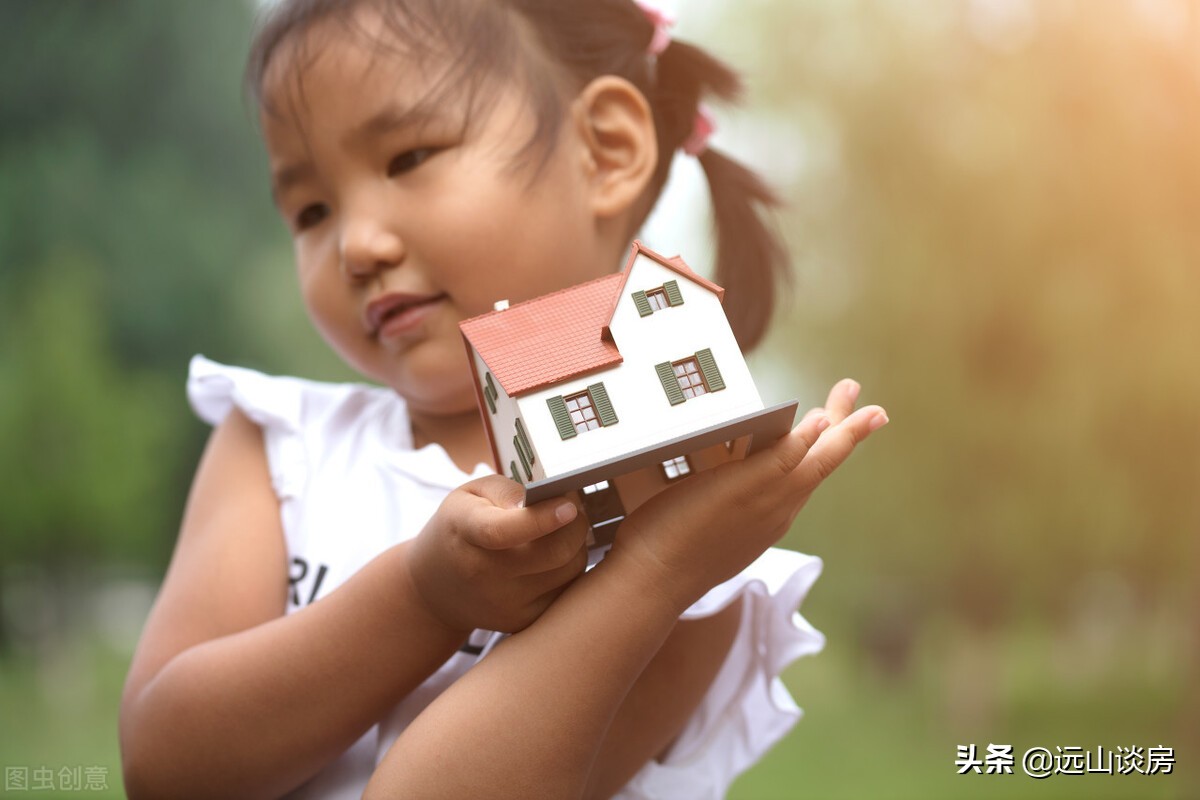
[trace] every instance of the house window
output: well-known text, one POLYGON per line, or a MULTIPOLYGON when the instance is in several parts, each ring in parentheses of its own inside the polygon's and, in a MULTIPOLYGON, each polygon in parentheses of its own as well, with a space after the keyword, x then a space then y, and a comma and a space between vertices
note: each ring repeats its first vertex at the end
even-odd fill
POLYGON ((568 397, 564 398, 571 421, 578 433, 582 433, 600 427, 600 422, 596 415, 592 400, 587 391, 568 397))
POLYGON ((689 358, 672 364, 679 387, 685 398, 690 399, 707 393, 708 390, 695 358, 689 358))
POLYGON ((655 369, 670 405, 677 405, 704 394, 725 389, 726 385, 714 359, 711 349, 705 348, 686 358, 673 362, 669 361, 656 364, 655 369))
POLYGON ((651 315, 656 311, 683 304, 683 298, 676 280, 668 280, 662 286, 647 290, 640 290, 632 293, 632 298, 640 316, 645 317, 651 315))
POLYGON ((619 421, 607 392, 603 383, 597 383, 587 386, 586 390, 569 395, 547 398, 547 404, 561 438, 565 440, 599 427, 614 425, 619 421))
POLYGON ((681 456, 662 462, 662 467, 665 475, 668 480, 674 480, 690 474, 691 470, 690 463, 686 456, 681 456))
POLYGON ((603 491, 609 488, 610 484, 606 479, 597 483, 582 487, 583 494, 592 494, 603 491))

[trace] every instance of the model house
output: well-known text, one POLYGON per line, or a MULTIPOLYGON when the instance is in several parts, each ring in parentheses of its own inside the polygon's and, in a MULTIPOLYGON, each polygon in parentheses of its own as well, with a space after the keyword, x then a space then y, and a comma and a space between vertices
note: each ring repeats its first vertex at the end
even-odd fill
POLYGON ((721 305, 724 289, 692 271, 679 256, 666 258, 635 241, 624 271, 520 303, 497 302, 495 310, 461 323, 497 471, 525 484, 528 503, 576 491, 600 543, 607 541, 624 515, 673 482, 772 442, 791 428, 796 402, 765 409, 721 305))

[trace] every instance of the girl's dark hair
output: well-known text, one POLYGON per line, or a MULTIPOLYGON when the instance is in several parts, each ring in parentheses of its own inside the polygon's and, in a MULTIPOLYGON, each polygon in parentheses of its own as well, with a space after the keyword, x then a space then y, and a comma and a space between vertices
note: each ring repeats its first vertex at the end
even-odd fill
MULTIPOLYGON (((444 92, 467 89, 474 104, 487 94, 478 91, 488 76, 520 74, 529 85, 531 101, 538 121, 530 146, 550 155, 571 96, 564 92, 564 74, 522 66, 520 55, 532 36, 547 56, 564 68, 568 85, 578 90, 602 74, 623 77, 643 92, 654 115, 659 156, 639 226, 657 201, 669 176, 673 154, 691 134, 701 100, 708 98, 736 101, 742 88, 739 77, 722 62, 693 45, 675 39, 655 58, 646 52, 655 28, 634 0, 332 0, 280 0, 266 11, 250 51, 246 73, 247 87, 261 106, 266 107, 263 85, 268 66, 280 44, 323 20, 337 21, 385 50, 398 48, 418 58, 433 51, 453 53, 453 66, 440 87, 427 100, 434 103, 444 92), (376 8, 383 22, 382 31, 366 31, 354 26, 354 11, 364 6, 376 8)), ((710 147, 698 156, 710 187, 716 232, 715 280, 726 289, 725 310, 740 346, 748 351, 762 339, 773 311, 776 281, 789 281, 786 251, 767 214, 780 200, 753 171, 710 147)))

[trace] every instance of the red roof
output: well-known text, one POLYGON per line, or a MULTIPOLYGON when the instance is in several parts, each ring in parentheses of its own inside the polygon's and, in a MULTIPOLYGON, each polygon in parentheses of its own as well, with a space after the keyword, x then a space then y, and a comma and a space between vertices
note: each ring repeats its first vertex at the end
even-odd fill
POLYGON ((508 396, 515 397, 620 363, 623 359, 607 330, 637 254, 641 252, 722 297, 724 292, 722 288, 695 273, 677 256, 667 259, 635 241, 628 261, 623 271, 513 305, 505 310, 488 312, 460 323, 460 329, 470 345, 474 347, 508 396))
POLYGON ((623 358, 610 338, 602 338, 602 332, 609 320, 614 294, 623 282, 623 274, 615 273, 595 280, 516 304, 505 310, 489 312, 460 323, 460 328, 467 340, 478 352, 507 395, 513 397, 621 362, 623 358))

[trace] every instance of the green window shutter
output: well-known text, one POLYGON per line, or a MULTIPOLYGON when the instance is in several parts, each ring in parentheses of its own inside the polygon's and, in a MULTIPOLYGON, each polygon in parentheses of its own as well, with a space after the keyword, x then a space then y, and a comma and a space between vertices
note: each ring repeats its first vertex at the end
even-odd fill
POLYGON ((683 299, 677 281, 671 280, 663 283, 663 288, 666 294, 670 306, 674 307, 683 304, 683 299))
POLYGON ((680 389, 678 380, 675 375, 673 366, 671 362, 663 362, 655 366, 655 367, 664 390, 671 405, 683 403, 686 399, 681 389, 680 389))
POLYGON ((517 433, 529 462, 531 465, 536 463, 536 459, 534 453, 530 444, 528 435, 523 424, 522 420, 518 418, 515 422, 517 433))
POLYGON ((494 415, 496 412, 496 402, 498 395, 492 376, 490 372, 485 372, 485 379, 486 385, 484 389, 484 394, 490 410, 494 415))
POLYGON ((528 458, 523 448, 518 436, 514 436, 513 441, 521 462, 527 480, 532 480, 532 474, 528 458))
POLYGON ((706 349, 699 351, 695 354, 700 370, 707 385, 710 391, 716 391, 723 390, 726 386, 710 349, 706 349))
POLYGON ((577 432, 568 412, 563 396, 555 396, 547 399, 547 404, 561 438, 564 440, 577 436, 577 432))
POLYGON ((619 421, 615 412, 603 383, 598 383, 588 386, 588 391, 592 398, 594 406, 602 426, 608 426, 616 424, 619 421))
POLYGON ((636 291, 632 293, 632 297, 636 306, 640 316, 644 317, 654 313, 650 305, 645 291, 636 291))
POLYGON ((495 394, 491 387, 485 387, 483 393, 487 404, 491 413, 496 414, 495 394))
POLYGON ((519 483, 522 482, 519 474, 517 469, 517 465, 515 461, 511 461, 510 464, 511 476, 513 480, 519 483))

